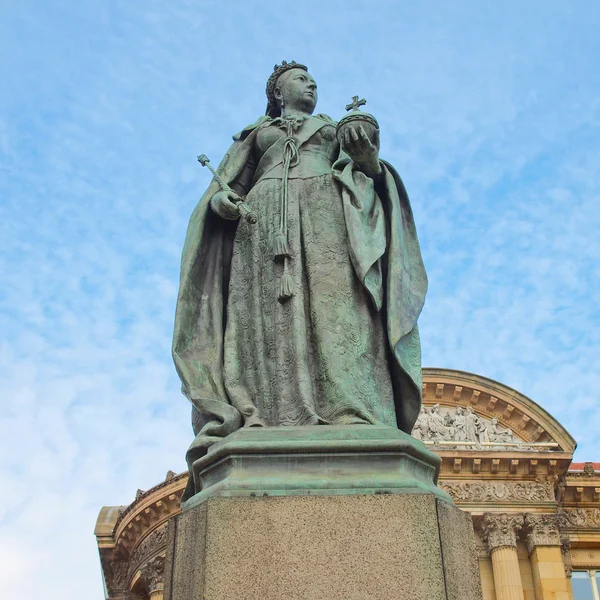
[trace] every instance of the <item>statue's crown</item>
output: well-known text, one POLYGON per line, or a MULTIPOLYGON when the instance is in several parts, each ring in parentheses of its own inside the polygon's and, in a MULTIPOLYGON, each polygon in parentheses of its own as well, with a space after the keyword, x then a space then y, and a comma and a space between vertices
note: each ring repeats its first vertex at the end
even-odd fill
POLYGON ((266 87, 266 93, 268 100, 267 111, 267 115, 274 116, 278 116, 278 108, 276 100, 274 96, 274 91, 279 77, 284 73, 292 69, 299 68, 308 71, 308 68, 304 65, 292 61, 288 62, 284 60, 280 65, 276 64, 272 73, 268 79, 266 87))

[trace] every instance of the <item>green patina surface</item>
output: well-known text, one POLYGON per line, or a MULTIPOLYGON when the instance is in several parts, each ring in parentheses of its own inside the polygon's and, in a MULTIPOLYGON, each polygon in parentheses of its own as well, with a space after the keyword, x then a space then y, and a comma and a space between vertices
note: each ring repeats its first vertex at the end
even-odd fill
POLYGON ((436 485, 441 461, 440 457, 428 450, 423 443, 396 428, 375 426, 351 425, 347 426, 326 426, 242 428, 211 447, 206 455, 193 463, 192 472, 196 489, 202 490, 182 505, 185 511, 211 498, 241 496, 344 495, 369 494, 429 493, 450 503, 451 498, 436 485))
MULTIPOLYGON (((172 352, 184 392, 193 405, 195 439, 186 456, 190 467, 203 457, 212 444, 241 429, 284 427, 284 439, 293 440, 298 428, 361 426, 410 432, 421 405, 421 359, 417 322, 428 286, 409 201, 398 172, 379 157, 379 126, 373 116, 358 110, 364 101, 355 96, 347 108, 352 111, 338 123, 325 115, 316 114, 317 84, 304 65, 286 64, 277 67, 267 82, 268 113, 233 137, 234 141, 190 219, 182 259, 172 352)), ((191 478, 184 500, 199 491, 199 482, 191 478)), ((309 437, 309 443, 318 442, 318 428, 309 437)))

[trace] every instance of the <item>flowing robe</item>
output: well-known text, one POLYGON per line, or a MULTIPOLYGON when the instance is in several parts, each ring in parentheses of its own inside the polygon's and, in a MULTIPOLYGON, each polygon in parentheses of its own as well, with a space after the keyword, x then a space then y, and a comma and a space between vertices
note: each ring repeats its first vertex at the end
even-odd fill
MULTIPOLYGON (((302 159, 331 140, 334 122, 320 115, 305 121, 295 135, 301 165, 313 165, 313 172, 290 172, 289 188, 290 204, 289 228, 292 272, 296 290, 294 297, 279 304, 271 280, 277 276, 278 265, 272 260, 271 246, 276 222, 281 181, 276 175, 283 159, 275 143, 257 158, 256 151, 265 129, 275 126, 267 116, 238 134, 218 169, 222 178, 235 187, 254 162, 254 181, 250 182, 247 200, 260 219, 256 225, 221 220, 210 208, 210 200, 219 187, 214 179, 192 214, 183 251, 172 354, 186 395, 195 408, 195 439, 187 453, 189 467, 211 444, 257 417, 269 425, 290 425, 357 422, 395 425, 410 433, 421 405, 420 345, 417 322, 424 300, 427 284, 408 197, 398 174, 385 162, 379 186, 357 169, 348 157, 337 151, 332 165, 302 159), (346 307, 336 304, 335 284, 344 286, 346 307), (361 386, 357 389, 345 381, 355 366, 363 378, 349 378, 361 386), (329 282, 318 275, 328 264, 336 267, 329 282), (354 332, 357 344, 346 342, 354 332), (346 338, 340 338, 340 330, 348 329, 346 338), (326 256, 333 245, 337 252, 326 256), (328 316, 328 301, 333 314, 328 316)), ((190 477, 184 500, 197 491, 190 477)))
POLYGON ((453 420, 454 434, 455 440, 462 442, 467 441, 466 424, 466 418, 463 412, 457 412, 453 420))

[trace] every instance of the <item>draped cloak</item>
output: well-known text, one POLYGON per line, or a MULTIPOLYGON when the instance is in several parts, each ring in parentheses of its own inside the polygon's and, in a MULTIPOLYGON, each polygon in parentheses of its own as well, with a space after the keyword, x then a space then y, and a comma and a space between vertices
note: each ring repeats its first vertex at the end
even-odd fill
MULTIPOLYGON (((422 260, 410 203, 402 181, 394 168, 382 160, 383 175, 376 188, 372 180, 364 175, 344 153, 332 166, 334 179, 340 187, 348 238, 348 251, 357 277, 367 290, 376 308, 384 312, 389 360, 397 424, 400 429, 410 433, 420 411, 422 378, 420 344, 417 321, 422 309, 427 288, 427 279, 422 260)), ((180 285, 177 302, 172 353, 176 368, 182 382, 182 391, 193 405, 195 438, 187 453, 188 466, 205 454, 209 446, 242 426, 242 416, 229 400, 223 379, 223 362, 231 257, 237 222, 221 219, 210 209, 210 199, 220 188, 214 178, 191 215, 182 255, 180 285)), ((263 117, 237 135, 217 170, 222 179, 229 184, 235 182, 249 160, 258 130, 271 117, 263 117)), ((314 125, 298 135, 297 143, 300 147, 318 130, 319 122, 333 123, 328 117, 318 115, 314 125)), ((197 492, 191 476, 182 500, 186 500, 197 492)))

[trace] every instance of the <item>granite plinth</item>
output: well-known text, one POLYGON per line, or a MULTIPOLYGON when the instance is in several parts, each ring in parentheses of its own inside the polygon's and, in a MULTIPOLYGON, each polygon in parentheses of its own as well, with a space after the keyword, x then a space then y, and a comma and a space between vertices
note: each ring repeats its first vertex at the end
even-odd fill
POLYGON ((210 498, 171 519, 165 585, 165 600, 482 600, 471 519, 455 506, 429 493, 400 493, 385 495, 354 495, 210 498))
POLYGON ((450 497, 436 485, 441 462, 440 457, 428 450, 422 442, 395 428, 364 425, 344 426, 318 426, 293 427, 243 428, 213 445, 205 456, 194 462, 192 469, 196 489, 201 490, 181 506, 185 512, 211 498, 243 496, 280 496, 382 494, 428 493, 444 501, 451 502, 450 497))

